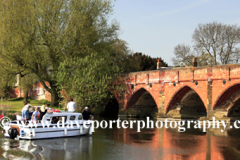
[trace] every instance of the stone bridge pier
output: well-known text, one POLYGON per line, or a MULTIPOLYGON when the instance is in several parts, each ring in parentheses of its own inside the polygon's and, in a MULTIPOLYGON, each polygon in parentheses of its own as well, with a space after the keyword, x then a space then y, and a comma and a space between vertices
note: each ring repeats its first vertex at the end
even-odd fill
POLYGON ((153 111, 160 117, 196 118, 203 117, 229 118, 240 117, 240 64, 231 64, 229 65, 225 65, 201 67, 166 68, 160 68, 156 70, 139 72, 132 72, 124 75, 124 78, 126 86, 126 90, 124 93, 123 106, 126 111, 133 109, 137 112, 142 111, 146 113, 153 111))

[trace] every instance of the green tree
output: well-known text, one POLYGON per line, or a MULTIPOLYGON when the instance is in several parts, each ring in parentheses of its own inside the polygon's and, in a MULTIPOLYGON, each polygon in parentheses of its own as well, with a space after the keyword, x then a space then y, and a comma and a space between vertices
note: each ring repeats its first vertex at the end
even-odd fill
POLYGON ((0 55, 0 64, 3 64, 1 65, 0 66, 0 96, 1 98, 6 99, 11 95, 8 95, 12 93, 10 93, 11 89, 13 89, 16 84, 17 81, 16 80, 15 71, 12 69, 11 64, 5 61, 1 58, 1 57, 0 55))
POLYGON ((0 97, 4 99, 7 99, 9 97, 9 93, 11 89, 13 89, 14 86, 16 82, 15 75, 7 72, 1 67, 0 72, 0 97))
POLYGON ((20 77, 20 83, 19 87, 23 90, 24 94, 24 101, 27 102, 28 100, 28 96, 29 98, 28 94, 29 90, 33 87, 34 82, 36 82, 36 78, 35 74, 27 73, 23 75, 23 77, 18 76, 20 77))
POLYGON ((104 105, 106 99, 111 98, 109 97, 113 94, 109 94, 109 90, 110 91, 117 94, 122 88, 121 84, 114 80, 119 80, 120 76, 121 70, 110 58, 110 54, 106 53, 102 54, 94 53, 84 58, 68 58, 60 64, 59 69, 57 76, 58 83, 60 88, 64 92, 67 97, 75 97, 81 106, 87 105, 93 107, 98 108, 104 105), (116 82, 114 85, 114 81, 116 82))
POLYGON ((167 63, 162 60, 163 59, 156 57, 158 58, 153 58, 150 56, 143 54, 141 52, 137 52, 133 54, 130 57, 130 59, 133 59, 134 63, 138 64, 138 70, 135 71, 140 71, 155 70, 157 69, 157 63, 158 59, 161 59, 162 63, 162 67, 167 67, 168 65, 167 63))
MULTIPOLYGON (((137 71, 154 70, 157 68, 157 60, 162 58, 153 58, 139 52, 133 54, 131 50, 130 50, 126 41, 119 39, 117 39, 117 41, 111 45, 109 50, 111 57, 115 64, 122 68, 123 72, 133 72, 137 71)), ((163 60, 163 67, 166 67, 167 65, 163 60)))
POLYGON ((2 0, 0 3, 0 19, 0 55, 2 58, 2 62, 7 62, 11 64, 11 69, 22 75, 25 72, 33 73, 42 84, 47 91, 51 93, 51 99, 52 105, 58 105, 59 95, 59 91, 57 85, 56 76, 58 72, 58 68, 61 62, 68 58, 75 58, 73 57, 83 58, 93 52, 105 53, 102 51, 109 50, 110 45, 114 43, 117 37, 119 27, 116 22, 110 24, 108 20, 110 14, 111 15, 113 6, 110 0, 55 0, 23 0, 19 1, 11 0, 2 0))
POLYGON ((117 66, 118 65, 123 71, 124 72, 128 72, 139 71, 141 70, 140 67, 138 59, 132 56, 132 52, 128 47, 128 45, 126 41, 119 39, 117 41, 110 46, 111 47, 109 51, 111 54, 111 58, 117 66))

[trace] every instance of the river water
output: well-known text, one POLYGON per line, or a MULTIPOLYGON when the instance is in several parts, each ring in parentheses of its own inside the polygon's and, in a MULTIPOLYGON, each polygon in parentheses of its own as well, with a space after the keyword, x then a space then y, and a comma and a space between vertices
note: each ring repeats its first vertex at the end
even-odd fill
POLYGON ((133 160, 157 159, 160 160, 165 159, 170 160, 174 159, 189 160, 211 160, 234 159, 232 160, 240 159, 240 130, 234 129, 229 129, 223 132, 218 129, 210 129, 204 132, 200 129, 188 129, 184 132, 178 132, 178 129, 160 128, 162 129, 153 128, 155 129, 143 129, 138 133, 136 124, 133 129, 126 129, 120 128, 119 130, 115 124, 112 129, 107 128, 105 129, 96 129, 92 136, 84 136, 69 138, 62 138, 30 141, 18 140, 13 140, 5 138, 1 132, 0 147, 0 159, 47 159, 61 160, 63 159, 98 160, 124 160, 122 159, 133 160))

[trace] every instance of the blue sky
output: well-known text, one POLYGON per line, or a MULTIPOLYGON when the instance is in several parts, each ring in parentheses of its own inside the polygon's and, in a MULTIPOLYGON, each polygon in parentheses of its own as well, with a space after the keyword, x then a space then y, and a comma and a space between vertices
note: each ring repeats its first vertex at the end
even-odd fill
POLYGON ((203 24, 215 21, 227 24, 236 24, 240 26, 240 0, 228 0, 230 1, 222 0, 116 0, 114 8, 114 13, 113 18, 119 22, 121 30, 119 37, 124 40, 129 44, 129 48, 134 52, 141 52, 152 57, 160 57, 171 66, 172 64, 171 57, 174 57, 173 51, 175 46, 183 43, 187 45, 192 45, 192 35, 198 24, 203 23, 203 24))

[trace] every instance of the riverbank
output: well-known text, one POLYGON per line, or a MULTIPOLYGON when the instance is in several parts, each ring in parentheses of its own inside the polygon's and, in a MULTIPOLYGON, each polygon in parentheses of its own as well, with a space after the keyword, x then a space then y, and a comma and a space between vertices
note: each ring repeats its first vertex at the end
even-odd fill
MULTIPOLYGON (((1 100, 0 103, 0 115, 3 111, 4 112, 4 116, 7 116, 12 119, 15 119, 17 114, 21 115, 21 111, 24 105, 24 103, 23 105, 24 99, 22 98, 13 98, 11 99, 5 100, 1 100)), ((45 104, 49 104, 51 102, 44 100, 36 100, 29 98, 29 104, 35 106, 40 106, 45 104)))

